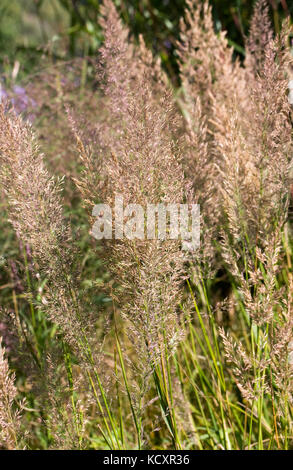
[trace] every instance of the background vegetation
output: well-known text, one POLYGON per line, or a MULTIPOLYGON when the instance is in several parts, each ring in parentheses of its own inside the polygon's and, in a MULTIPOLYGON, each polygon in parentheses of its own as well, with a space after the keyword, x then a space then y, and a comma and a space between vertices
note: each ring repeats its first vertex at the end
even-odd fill
MULTIPOLYGON (((20 75, 30 73, 34 67, 38 67, 40 59, 43 55, 53 55, 55 60, 79 56, 94 55, 102 40, 101 31, 98 21, 100 0, 2 0, 0 7, 0 56, 2 72, 12 68, 16 61, 20 61, 20 75)), ((176 82, 178 73, 176 62, 175 44, 179 37, 179 21, 183 14, 185 6, 185 0, 114 0, 124 22, 129 26, 131 34, 137 36, 142 33, 146 43, 155 53, 160 55, 163 63, 172 79, 176 82)), ((244 37, 248 34, 249 22, 253 8, 254 0, 212 0, 214 22, 216 31, 227 30, 230 43, 242 58, 244 53, 244 37)), ((276 31, 279 30, 281 22, 286 15, 293 12, 293 2, 286 0, 270 0, 272 20, 276 31)))

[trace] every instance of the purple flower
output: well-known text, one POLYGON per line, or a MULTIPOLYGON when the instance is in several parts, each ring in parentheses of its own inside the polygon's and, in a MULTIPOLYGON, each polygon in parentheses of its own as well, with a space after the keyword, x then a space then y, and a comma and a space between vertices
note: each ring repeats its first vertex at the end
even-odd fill
POLYGON ((5 89, 1 87, 1 84, 0 86, 0 102, 4 99, 6 99, 8 95, 7 94, 6 90, 5 89))
POLYGON ((22 87, 18 85, 16 85, 13 87, 13 91, 16 95, 25 96, 26 96, 26 90, 22 87))
MULTIPOLYGON (((19 114, 29 111, 30 108, 34 108, 38 105, 37 104, 32 98, 27 95, 26 89, 18 85, 14 85, 12 92, 12 95, 11 102, 13 106, 16 113, 19 114)), ((28 121, 32 121, 34 117, 34 115, 30 113, 27 117, 28 121)))
POLYGON ((172 44, 167 38, 164 42, 164 46, 168 49, 171 49, 172 45, 172 44))

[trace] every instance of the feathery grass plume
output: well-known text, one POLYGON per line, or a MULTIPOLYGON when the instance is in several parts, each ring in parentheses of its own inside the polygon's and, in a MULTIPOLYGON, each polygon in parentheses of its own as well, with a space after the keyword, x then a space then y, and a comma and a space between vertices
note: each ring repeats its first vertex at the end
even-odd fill
POLYGON ((104 43, 99 52, 100 58, 98 65, 98 76, 102 81, 105 80, 103 88, 105 95, 110 98, 112 105, 111 112, 116 112, 113 117, 125 112, 128 108, 128 93, 131 86, 131 78, 132 74, 130 72, 133 68, 132 60, 134 51, 132 45, 128 40, 129 33, 128 29, 124 26, 120 20, 114 4, 111 0, 105 0, 101 6, 100 10, 101 14, 100 23, 104 36, 104 43))
POLYGON ((233 106, 234 101, 241 110, 245 111, 247 98, 245 90, 245 81, 244 72, 238 60, 233 61, 233 50, 229 47, 225 32, 215 33, 214 28, 211 8, 208 1, 204 0, 200 5, 194 0, 188 0, 185 12, 185 20, 181 20, 181 30, 180 41, 177 45, 180 69, 180 75, 182 86, 182 97, 180 103, 185 119, 185 130, 182 141, 185 146, 184 170, 188 179, 192 182, 196 201, 201 205, 202 222, 201 229, 202 234, 201 255, 202 264, 207 266, 206 272, 213 273, 212 265, 216 267, 214 259, 216 255, 214 245, 217 239, 218 227, 222 220, 220 188, 222 184, 216 165, 221 165, 221 157, 214 144, 213 132, 215 128, 213 110, 213 103, 233 106))
MULTIPOLYGON (((227 245, 233 241, 251 260, 255 255, 255 248, 266 250, 271 246, 274 239, 277 258, 280 237, 287 215, 289 201, 290 171, 292 164, 292 129, 290 119, 290 107, 287 97, 287 75, 289 55, 283 51, 288 30, 284 26, 282 41, 276 40, 267 45, 263 69, 250 89, 251 102, 246 115, 240 114, 236 105, 232 111, 230 107, 220 106, 214 107, 217 117, 217 127, 221 132, 215 134, 215 140, 219 150, 222 154, 223 166, 223 204, 231 237, 227 245), (246 125, 240 124, 246 119, 246 125)), ((272 261, 275 257, 272 250, 272 261)), ((239 257, 240 251, 234 260, 239 257)))
POLYGON ((287 34, 285 26, 281 45, 278 39, 270 43, 266 49, 263 70, 250 89, 250 105, 245 115, 239 111, 236 100, 233 109, 229 106, 214 104, 216 130, 214 134, 216 145, 221 156, 223 185, 222 191, 224 211, 227 216, 230 232, 235 240, 240 239, 250 249, 256 246, 266 245, 278 228, 282 227, 287 217, 289 199, 290 171, 292 164, 292 129, 290 119, 290 107, 287 97, 287 71, 290 58, 286 50, 282 51, 287 34))
POLYGON ((181 150, 184 157, 182 163, 187 181, 191 183, 193 202, 200 205, 201 213, 201 243, 200 248, 193 254, 193 261, 194 273, 197 277, 199 266, 206 277, 212 277, 217 267, 215 245, 216 235, 218 231, 218 224, 220 219, 219 204, 217 200, 217 195, 218 191, 217 184, 219 179, 217 170, 215 165, 213 152, 211 152, 210 140, 207 119, 203 112, 199 97, 190 98, 192 97, 185 96, 181 104, 185 119, 184 132, 180 139, 181 150))
MULTIPOLYGON (((31 247, 32 257, 38 267, 40 275, 46 279, 46 286, 41 294, 41 304, 37 306, 46 314, 48 318, 58 326, 65 340, 62 344, 64 349, 67 342, 82 362, 84 368, 80 372, 85 381, 90 383, 92 392, 91 400, 97 401, 101 413, 102 406, 99 400, 99 393, 106 394, 97 371, 102 369, 101 360, 101 345, 93 328, 94 319, 88 310, 81 308, 81 300, 85 303, 77 272, 74 246, 69 225, 65 221, 62 210, 60 193, 63 182, 49 175, 40 152, 30 124, 25 124, 20 117, 4 109, 2 104, 0 118, 0 153, 1 171, 0 176, 9 204, 9 212, 10 220, 20 239, 31 247), (98 382, 98 392, 93 381, 93 375, 98 382)), ((75 379, 68 365, 71 361, 69 352, 64 352, 64 356, 72 402, 72 416, 76 420, 76 402, 74 396, 75 379)), ((81 432, 76 423, 76 433, 81 432)), ((103 404, 107 406, 106 397, 103 404)))
POLYGON ((75 188, 71 180, 79 170, 79 162, 76 156, 76 148, 75 143, 72 139, 72 134, 64 108, 72 106, 75 102, 75 112, 78 116, 79 126, 82 127, 86 123, 88 134, 94 134, 95 117, 97 108, 99 108, 99 115, 103 115, 103 106, 98 92, 94 88, 94 65, 89 57, 75 58, 65 63, 59 62, 53 64, 49 61, 43 64, 42 70, 26 78, 28 82, 25 86, 28 96, 33 100, 34 106, 27 111, 34 114, 33 125, 37 135, 40 147, 46 156, 46 160, 49 171, 55 174, 65 176, 63 195, 64 202, 70 206, 76 196, 74 192, 75 188))
POLYGON ((273 29, 269 14, 269 6, 267 0, 257 0, 254 9, 253 15, 250 26, 249 36, 246 42, 246 49, 245 66, 246 70, 254 76, 258 74, 261 70, 265 61, 265 52, 268 45, 273 40, 273 29))
MULTIPOLYGON (((251 419, 254 412, 258 421, 260 434, 262 425, 262 417, 266 412, 267 422, 276 435, 275 440, 281 440, 286 449, 292 437, 293 425, 293 394, 292 381, 293 377, 292 356, 293 323, 292 306, 292 279, 287 286, 280 288, 276 276, 279 270, 279 266, 274 266, 273 274, 270 273, 271 262, 269 253, 266 258, 262 255, 254 261, 260 266, 257 270, 250 266, 248 270, 249 280, 242 282, 242 286, 238 290, 238 305, 237 310, 241 316, 241 310, 245 312, 246 321, 250 322, 251 328, 250 344, 248 348, 237 338, 232 337, 231 333, 220 330, 224 346, 226 359, 232 370, 237 385, 243 397, 251 410, 251 419), (265 264, 266 260, 270 264, 265 264)), ((262 433, 258 436, 262 440, 262 433)), ((259 445, 264 445, 260 440, 259 445)))
MULTIPOLYGON (((213 103, 223 103, 227 106, 231 101, 231 107, 236 100, 238 108, 244 112, 248 103, 246 88, 245 72, 238 59, 233 60, 233 50, 228 43, 225 30, 215 33, 212 14, 212 9, 207 0, 199 3, 195 0, 187 0, 187 7, 185 11, 185 19, 181 19, 180 26, 181 31, 180 40, 177 44, 177 49, 179 58, 180 76, 183 94, 183 111, 188 120, 187 133, 192 129, 201 136, 201 123, 205 123, 207 130, 202 137, 203 141, 208 140, 208 154, 215 153, 213 142, 214 119, 213 112, 213 103), (200 107, 196 104, 199 99, 200 107)), ((194 158, 197 158, 196 154, 198 150, 195 146, 194 158)), ((218 155, 213 156, 218 164, 218 155)), ((187 171, 189 161, 187 161, 187 171)))
POLYGON ((229 100, 230 92, 236 89, 242 91, 245 98, 244 87, 245 87, 243 71, 238 60, 233 61, 233 50, 228 44, 225 31, 220 31, 217 35, 214 29, 212 14, 212 9, 207 0, 204 0, 199 6, 197 0, 187 0, 187 7, 185 11, 185 19, 181 19, 180 26, 181 31, 180 40, 177 44, 177 48, 179 59, 180 77, 184 94, 195 101, 198 96, 200 98, 203 112, 204 115, 210 117, 211 107, 211 94, 216 96, 217 100, 229 100))
POLYGON ((0 447, 3 449, 13 450, 19 448, 20 438, 22 408, 23 404, 17 409, 15 409, 15 402, 18 392, 15 383, 15 374, 10 371, 8 360, 5 356, 5 349, 2 343, 2 339, 0 336, 0 447))
MULTIPOLYGON (((129 112, 128 94, 132 92, 132 88, 144 80, 146 73, 152 88, 152 100, 156 102, 161 99, 163 95, 167 93, 171 96, 172 92, 166 75, 160 67, 160 58, 155 59, 152 54, 147 48, 141 35, 137 46, 129 39, 129 30, 124 26, 120 20, 114 4, 111 0, 106 0, 101 7, 101 12, 102 16, 100 22, 104 36, 104 42, 99 52, 99 59, 97 71, 97 77, 100 83, 105 96, 109 101, 109 112, 112 134, 115 128, 118 133, 123 132, 120 120, 121 115, 129 112)), ((173 125, 173 119, 178 124, 174 115, 169 125, 173 125)), ((173 105, 172 111, 175 115, 175 108, 173 105)))
MULTIPOLYGON (((290 170, 292 166, 292 128, 290 120, 290 107, 287 96, 287 72, 290 59, 285 45, 288 34, 288 24, 284 24, 281 37, 271 41, 266 47, 264 63, 255 80, 250 82, 248 89, 250 96, 250 105, 245 116, 239 110, 236 104, 233 109, 223 104, 214 105, 215 120, 219 133, 215 132, 215 142, 222 156, 223 202, 223 210, 226 215, 226 224, 223 231, 222 254, 238 287, 238 308, 245 312, 245 318, 251 326, 251 351, 247 354, 239 344, 226 337, 224 341, 227 357, 233 364, 239 387, 244 397, 256 406, 259 423, 261 422, 265 397, 271 399, 270 406, 280 409, 286 418, 276 417, 278 426, 286 433, 291 421, 292 388, 289 384, 291 373, 288 367, 288 348, 292 338, 292 318, 289 287, 282 289, 279 285, 280 264, 284 254, 282 248, 282 237, 288 212, 290 181, 290 170)), ((259 431, 259 446, 262 441, 261 431, 259 431)))
POLYGON ((32 255, 38 266, 41 274, 47 279, 46 289, 42 297, 41 309, 47 313, 49 319, 54 322, 60 327, 69 343, 77 348, 77 339, 86 326, 86 321, 82 321, 82 315, 76 294, 75 283, 76 283, 74 263, 74 248, 71 238, 69 225, 65 223, 62 210, 60 192, 62 188, 62 180, 55 180, 46 169, 33 132, 30 125, 23 123, 22 119, 11 112, 7 112, 2 104, 0 112, 0 142, 1 182, 9 202, 9 215, 11 223, 22 242, 29 245, 32 251, 32 255))
POLYGON ((74 107, 67 107, 66 110, 71 131, 76 139, 75 144, 82 167, 80 175, 73 177, 74 182, 82 196, 82 203, 86 208, 93 206, 92 194, 102 192, 103 188, 107 182, 107 174, 105 170, 105 156, 107 153, 109 144, 111 137, 109 134, 109 117, 105 115, 105 119, 100 119, 95 125, 95 130, 89 134, 87 125, 82 129, 74 107))
MULTIPOLYGON (((68 109, 69 118, 72 130, 77 139, 79 152, 83 167, 82 177, 74 179, 83 195, 84 202, 90 206, 94 204, 92 195, 103 191, 103 187, 107 184, 108 175, 105 169, 107 162, 105 155, 111 154, 120 144, 120 136, 123 131, 123 127, 128 108, 128 95, 131 94, 132 85, 142 81, 147 69, 152 86, 152 99, 158 101, 166 91, 168 80, 160 65, 160 60, 154 58, 151 52, 146 47, 141 35, 139 39, 139 45, 135 46, 128 40, 129 32, 119 19, 114 3, 110 0, 101 5, 101 17, 100 22, 103 29, 104 42, 99 51, 99 59, 97 67, 97 80, 103 93, 103 107, 104 113, 95 124, 95 132, 90 135, 87 130, 82 131, 74 108, 68 109)), ((177 136, 179 128, 179 115, 174 106, 169 111, 172 118, 168 123, 165 119, 165 124, 171 134, 177 136)), ((170 98, 172 93, 168 86, 170 98)))
MULTIPOLYGON (((176 153, 171 134, 176 127, 176 117, 171 90, 162 86, 154 76, 154 71, 149 64, 153 62, 142 41, 134 59, 138 66, 139 73, 133 74, 134 66, 129 65, 130 58, 134 57, 134 46, 127 44, 127 31, 123 26, 112 2, 106 0, 102 9, 103 18, 102 23, 105 40, 101 53, 101 61, 100 70, 103 70, 103 87, 111 120, 109 124, 108 135, 112 135, 107 144, 108 159, 104 159, 107 176, 107 183, 100 195, 97 191, 90 194, 92 205, 100 200, 114 207, 115 197, 119 195, 123 196, 125 204, 140 204, 146 212, 147 204, 170 203, 177 204, 184 201, 185 184, 182 169, 176 153)), ((178 331, 176 307, 180 298, 180 287, 182 282, 183 260, 178 240, 149 240, 125 239, 109 242, 110 255, 109 268, 123 290, 126 302, 122 309, 123 315, 129 322, 128 331, 139 352, 139 364, 149 372, 149 367, 157 363, 166 346, 171 350, 176 346, 180 335, 178 331)), ((84 174, 85 181, 84 188, 88 174, 84 174)))
POLYGON ((101 199, 93 201, 93 195, 99 192, 107 182, 107 175, 104 169, 104 160, 113 139, 119 140, 120 128, 121 124, 120 119, 121 107, 126 113, 127 105, 127 91, 130 87, 133 51, 133 47, 128 42, 128 31, 119 20, 114 4, 110 0, 103 3, 100 8, 101 14, 100 23, 104 33, 104 43, 99 52, 100 60, 97 65, 97 78, 104 95, 104 100, 106 111, 105 119, 100 118, 95 124, 96 134, 90 138, 87 132, 82 132, 76 114, 76 110, 68 107, 67 111, 72 131, 76 138, 79 153, 83 167, 82 175, 74 180, 83 197, 83 202, 90 207, 101 199), (107 104, 110 99, 113 106, 107 111, 107 104), (107 69, 103 64, 107 64, 107 69))
POLYGON ((231 52, 227 44, 223 32, 219 37, 215 34, 212 16, 211 8, 208 1, 206 0, 199 5, 197 1, 193 0, 187 0, 187 7, 185 11, 185 18, 181 19, 180 26, 181 31, 180 36, 180 40, 177 45, 177 48, 180 61, 180 76, 182 84, 184 90, 189 96, 201 98, 205 111, 209 103, 208 94, 211 89, 214 82, 218 77, 223 65, 223 61, 230 64, 231 60, 231 52))

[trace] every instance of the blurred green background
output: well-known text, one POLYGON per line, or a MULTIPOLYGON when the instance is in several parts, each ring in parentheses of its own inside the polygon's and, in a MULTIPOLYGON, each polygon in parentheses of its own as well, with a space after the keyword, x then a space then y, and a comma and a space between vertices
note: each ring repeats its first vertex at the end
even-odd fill
MULTIPOLYGON (((41 57, 50 56, 55 60, 66 59, 75 56, 94 55, 102 39, 98 24, 98 20, 100 0, 0 0, 0 73, 5 73, 9 70, 16 75, 30 74, 39 63, 41 57)), ((176 80, 175 45, 179 32, 179 20, 183 13, 185 6, 185 0, 114 0, 123 19, 135 36, 142 33, 148 45, 153 49, 156 54, 160 54, 164 65, 172 79, 176 80)), ((227 29, 229 40, 238 54, 243 55, 243 40, 248 31, 254 0, 211 0, 216 30, 227 29)), ((277 31, 284 16, 293 12, 293 0, 270 0, 272 20, 277 31)))

